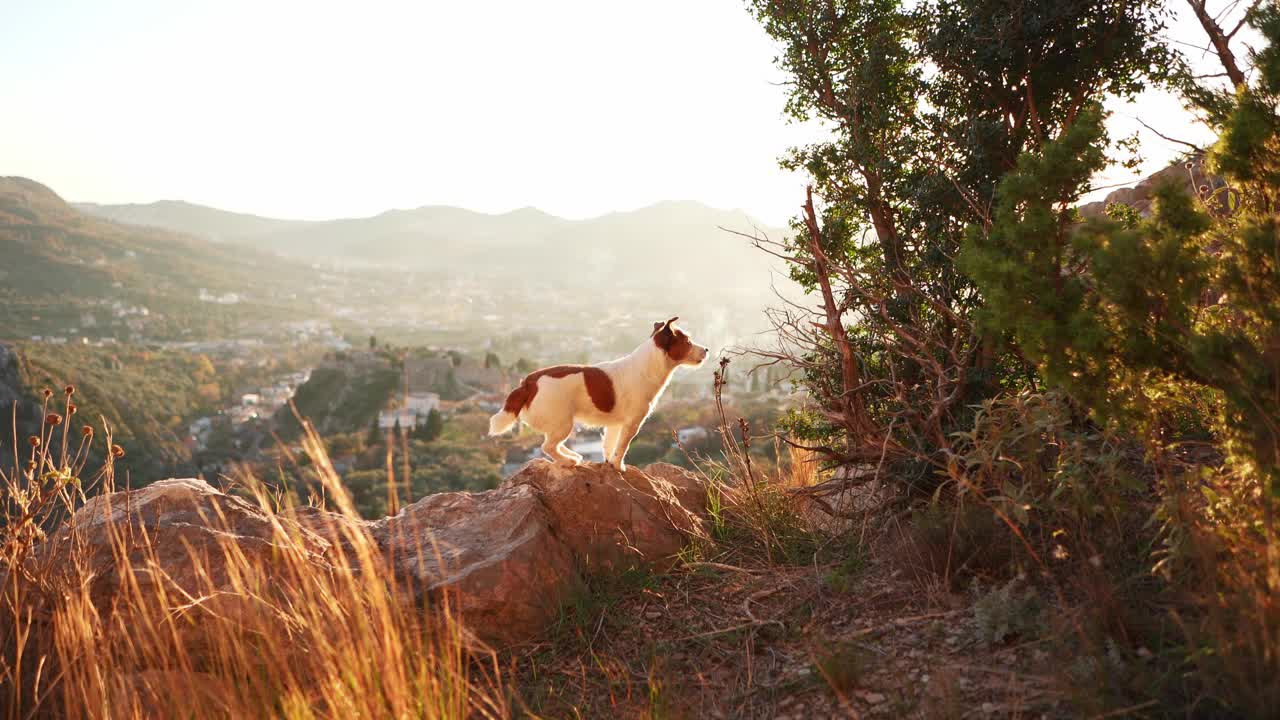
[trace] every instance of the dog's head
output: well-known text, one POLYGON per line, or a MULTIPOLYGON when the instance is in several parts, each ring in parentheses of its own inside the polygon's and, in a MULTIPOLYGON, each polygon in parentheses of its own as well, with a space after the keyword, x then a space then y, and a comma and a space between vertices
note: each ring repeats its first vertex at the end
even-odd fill
POLYGON ((651 337, 656 346, 664 352, 675 365, 700 366, 710 354, 707 347, 696 344, 688 334, 674 325, 678 317, 674 317, 664 322, 655 322, 651 337))

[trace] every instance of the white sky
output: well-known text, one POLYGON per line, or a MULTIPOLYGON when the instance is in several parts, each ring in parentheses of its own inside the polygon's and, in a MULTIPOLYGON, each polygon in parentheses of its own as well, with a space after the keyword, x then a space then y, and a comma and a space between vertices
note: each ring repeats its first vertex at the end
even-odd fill
MULTIPOLYGON (((776 159, 787 147, 819 136, 816 128, 789 124, 782 116, 784 77, 771 64, 776 50, 739 0, 580 0, 453 2, 404 1, 182 0, 8 0, 0 27, 0 172, 43 181, 67 199, 113 203, 176 199, 269 216, 313 219, 370 215, 392 208, 445 203, 493 213, 531 205, 565 217, 585 217, 669 199, 690 199, 725 208, 741 208, 770 224, 785 223, 802 199, 804 178, 778 170, 776 159)), ((1173 100, 1148 95, 1136 111, 1165 133, 1197 139, 1173 100)), ((1178 147, 1147 135, 1148 170, 1161 166, 1178 147)), ((1184 19, 1174 35, 1195 38, 1184 19)))

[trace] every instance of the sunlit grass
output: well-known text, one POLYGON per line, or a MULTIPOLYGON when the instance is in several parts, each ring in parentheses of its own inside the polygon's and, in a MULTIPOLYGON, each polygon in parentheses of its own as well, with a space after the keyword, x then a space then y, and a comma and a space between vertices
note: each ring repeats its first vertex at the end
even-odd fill
MULTIPOLYGON (((244 542, 225 516, 207 517, 209 526, 227 531, 209 548, 186 547, 187 566, 173 562, 174 546, 164 546, 153 533, 114 518, 101 528, 70 526, 47 537, 50 527, 86 501, 80 480, 92 431, 69 432, 50 415, 31 446, 31 458, 3 477, 4 525, 0 530, 5 562, 0 612, 0 699, 7 717, 140 718, 144 717, 445 718, 509 716, 495 658, 470 638, 445 600, 428 609, 412 602, 362 522, 309 425, 303 441, 333 511, 326 533, 333 542, 327 551, 296 522, 298 508, 271 495, 250 476, 237 481, 270 529, 261 541, 244 542), (94 591, 115 566, 112 597, 99 597, 94 591)), ((113 454, 107 452, 107 463, 91 480, 105 492, 114 489, 113 454)), ((126 494, 96 501, 99 512, 119 511, 126 494)))

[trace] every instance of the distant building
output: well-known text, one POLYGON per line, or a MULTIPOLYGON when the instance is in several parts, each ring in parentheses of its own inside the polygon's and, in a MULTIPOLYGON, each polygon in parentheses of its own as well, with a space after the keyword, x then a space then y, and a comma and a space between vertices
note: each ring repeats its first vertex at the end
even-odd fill
POLYGON ((201 417, 189 425, 189 446, 196 450, 203 450, 207 449, 208 443, 212 430, 212 418, 208 417, 201 417))
POLYGON ((412 411, 405 409, 399 409, 380 412, 378 418, 378 425, 380 430, 388 430, 393 429, 398 424, 401 429, 406 430, 411 430, 417 427, 419 420, 419 416, 412 411))
POLYGON ((440 405, 440 395, 430 392, 417 392, 410 393, 406 399, 406 409, 415 413, 424 418, 433 410, 438 410, 440 405))
POLYGON ((705 442, 709 436, 708 430, 704 427, 698 426, 690 426, 692 427, 681 428, 676 431, 677 440, 678 444, 682 445, 705 442))
POLYGON ((229 408, 227 412, 233 426, 237 426, 250 421, 259 419, 260 415, 257 407, 253 405, 241 405, 229 408))

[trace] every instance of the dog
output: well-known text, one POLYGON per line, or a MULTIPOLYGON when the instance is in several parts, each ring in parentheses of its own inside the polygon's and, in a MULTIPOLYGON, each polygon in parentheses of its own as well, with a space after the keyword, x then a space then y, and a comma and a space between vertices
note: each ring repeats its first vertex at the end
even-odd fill
POLYGON ((528 375, 507 397, 503 409, 491 417, 489 435, 494 436, 507 432, 520 421, 544 435, 543 452, 559 465, 571 467, 582 463, 583 457, 563 445, 573 432, 576 422, 586 426, 604 428, 604 456, 606 462, 621 472, 626 471, 625 454, 678 367, 699 367, 709 355, 709 348, 697 344, 682 330, 674 326, 677 316, 665 322, 654 322, 651 336, 627 356, 595 365, 561 365, 538 370, 528 375))

